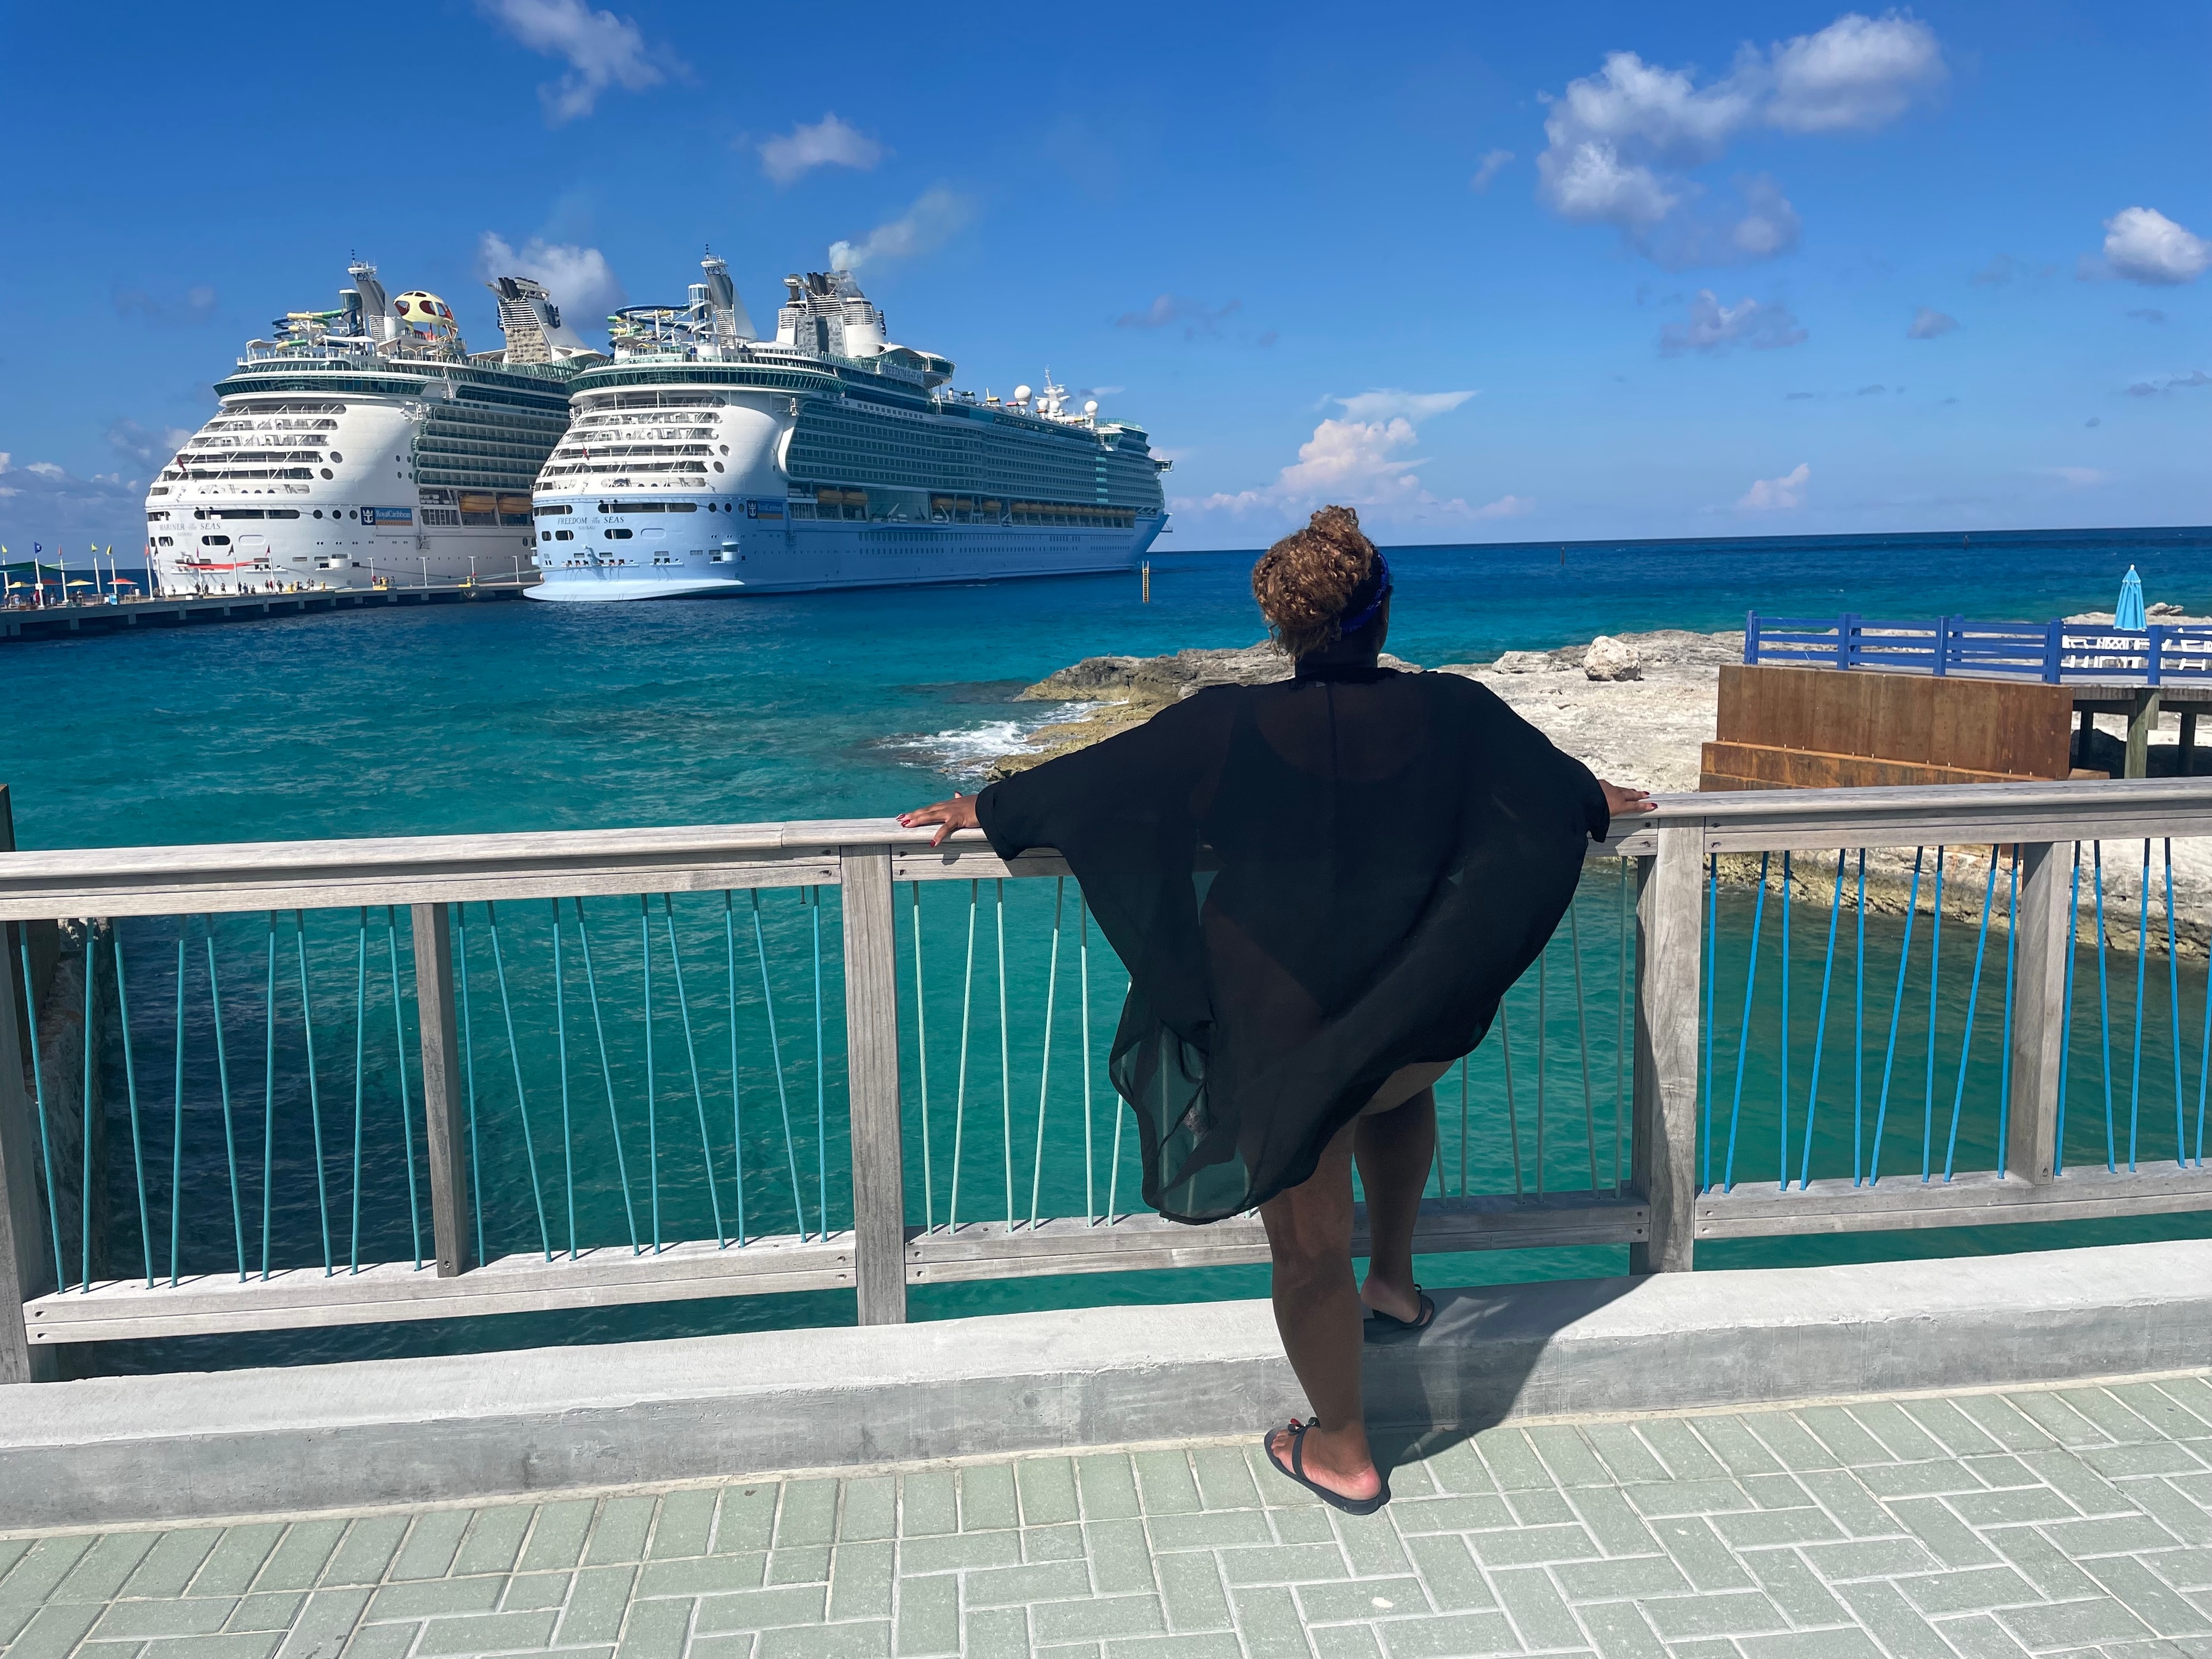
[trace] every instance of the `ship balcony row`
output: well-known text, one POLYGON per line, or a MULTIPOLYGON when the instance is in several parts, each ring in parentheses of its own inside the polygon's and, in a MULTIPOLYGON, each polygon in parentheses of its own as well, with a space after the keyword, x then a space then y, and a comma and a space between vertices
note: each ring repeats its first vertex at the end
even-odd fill
POLYGON ((835 520, 856 522, 917 523, 1091 527, 1133 530, 1139 515, 1136 509, 1103 503, 1045 502, 1000 497, 834 486, 794 487, 789 499, 790 517, 799 520, 835 520))

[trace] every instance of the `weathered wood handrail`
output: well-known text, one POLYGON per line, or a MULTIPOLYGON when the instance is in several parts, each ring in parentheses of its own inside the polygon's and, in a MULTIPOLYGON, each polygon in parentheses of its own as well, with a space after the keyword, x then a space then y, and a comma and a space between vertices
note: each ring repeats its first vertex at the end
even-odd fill
MULTIPOLYGON (((38 1147, 21 1084, 23 1042, 7 997, 0 1005, 0 1381, 30 1376, 53 1344, 147 1335, 429 1317, 852 1285, 864 1322, 902 1320, 908 1284, 1261 1259, 1264 1242, 1249 1224, 1194 1233, 1149 1216, 917 1229, 907 1215, 894 893, 897 883, 1065 877, 1066 864, 1047 850, 1003 861, 972 831, 932 848, 932 832, 878 818, 780 823, 0 853, 0 921, 410 906, 435 1271, 384 1264, 332 1279, 295 1270, 245 1282, 190 1274, 177 1286, 105 1282, 55 1295, 32 1169, 38 1147), (756 1238, 737 1251, 688 1243, 643 1256, 599 1249, 569 1261, 514 1256, 474 1262, 461 1058, 457 1049, 448 907, 477 902, 776 887, 841 888, 852 1226, 814 1237, 756 1238)), ((2212 778, 1668 796, 1590 854, 1635 860, 1632 1132, 1624 1189, 1427 1201, 1417 1239, 1424 1250, 1625 1242, 1637 1272, 1688 1269, 1696 1238, 2038 1218, 2212 1206, 2212 1182, 2193 1173, 2055 1177, 2069 900, 2067 842, 2212 835, 2212 778), (2010 1106, 2001 1172, 1925 1186, 1706 1188, 1698 1174, 1708 869, 1715 854, 1950 844, 2021 848, 2010 1106)))

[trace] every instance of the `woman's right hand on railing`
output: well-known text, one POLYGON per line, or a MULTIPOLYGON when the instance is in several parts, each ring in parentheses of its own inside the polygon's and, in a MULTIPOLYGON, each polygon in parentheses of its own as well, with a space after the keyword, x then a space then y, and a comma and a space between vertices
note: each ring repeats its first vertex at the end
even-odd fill
POLYGON ((979 828, 975 808, 975 799, 957 793, 949 799, 901 815, 899 821, 903 827, 940 826, 930 844, 933 847, 940 844, 954 830, 979 828))

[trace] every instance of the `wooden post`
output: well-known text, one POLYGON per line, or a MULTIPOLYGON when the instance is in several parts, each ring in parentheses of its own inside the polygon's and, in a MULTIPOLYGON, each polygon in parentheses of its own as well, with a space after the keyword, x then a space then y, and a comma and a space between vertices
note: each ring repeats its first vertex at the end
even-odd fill
POLYGON ((1632 1179, 1650 1206, 1650 1240, 1630 1247, 1632 1273, 1688 1271, 1692 1264, 1697 1178, 1698 1050, 1702 967, 1702 827, 1692 823, 1659 828, 1657 856, 1638 860, 1633 1115, 1632 1179))
POLYGON ((465 1086, 459 1063, 448 906, 443 903, 419 903, 410 907, 436 1270, 439 1277, 458 1276, 474 1265, 471 1220, 468 1146, 464 1103, 465 1086))
POLYGON ((855 1272, 860 1324, 901 1323, 906 1318, 906 1243, 892 878, 890 849, 878 845, 840 849, 855 1272))
POLYGON ((2131 779, 2146 777, 2148 740, 2158 722, 2160 709, 2160 694, 2155 690, 2148 690, 2136 694, 2128 726, 2124 776, 2131 779))
MULTIPOLYGON (((24 1085, 26 1027, 20 1020, 14 986, 21 968, 15 927, 0 927, 0 945, 6 945, 9 959, 0 976, 0 1384, 51 1379, 54 1372, 52 1350, 33 1348, 27 1337, 24 1303, 52 1288, 48 1237, 43 1225, 37 1177, 39 1147, 33 1106, 24 1085)), ((0 851, 13 851, 14 845, 5 787, 0 787, 0 851)), ((36 1006, 32 988, 24 987, 25 995, 36 1006)))
POLYGON ((2067 1015, 2065 993, 2073 842, 2022 844, 2015 1003, 2013 1016, 2012 1090, 2003 1159, 2006 1175, 2040 1185, 2052 1181, 2060 1103, 2061 1050, 2067 1015))

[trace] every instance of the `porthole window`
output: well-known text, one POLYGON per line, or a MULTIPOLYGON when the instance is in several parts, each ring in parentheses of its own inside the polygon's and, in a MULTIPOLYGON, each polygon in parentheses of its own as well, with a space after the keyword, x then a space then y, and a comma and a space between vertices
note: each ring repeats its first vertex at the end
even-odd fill
POLYGON ((315 509, 313 515, 315 519, 319 520, 324 516, 321 509, 315 509))
POLYGON ((350 519, 357 519, 358 515, 357 510, 352 509, 348 509, 348 517, 350 519))
POLYGON ((714 471, 719 472, 723 472, 725 469, 723 464, 720 461, 716 461, 713 464, 714 471))
POLYGON ((335 463, 343 463, 343 455, 334 450, 330 453, 330 459, 335 463))
POLYGON ((333 478, 334 474, 330 467, 324 467, 320 469, 321 477, 326 480, 333 478))

